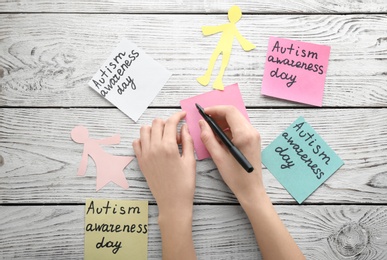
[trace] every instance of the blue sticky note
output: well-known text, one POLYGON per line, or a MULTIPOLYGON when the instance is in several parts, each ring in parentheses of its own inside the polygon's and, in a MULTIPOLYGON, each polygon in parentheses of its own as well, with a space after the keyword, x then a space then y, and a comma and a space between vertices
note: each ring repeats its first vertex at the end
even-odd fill
POLYGON ((306 121, 303 117, 299 117, 296 121, 291 124, 287 129, 262 151, 262 162, 275 177, 294 198, 300 204, 323 183, 344 164, 338 156, 306 121))

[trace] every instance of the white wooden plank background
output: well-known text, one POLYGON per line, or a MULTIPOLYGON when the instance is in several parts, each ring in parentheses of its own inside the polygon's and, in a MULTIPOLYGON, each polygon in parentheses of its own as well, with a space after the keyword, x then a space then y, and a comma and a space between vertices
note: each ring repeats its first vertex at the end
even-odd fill
POLYGON ((269 0, 251 1, 235 1, 227 0, 221 1, 191 0, 178 0, 150 1, 132 0, 128 1, 124 0, 107 0, 103 1, 93 0, 82 1, 72 0, 52 1, 36 0, 32 1, 24 0, 12 1, 0 0, 0 10, 7 12, 80 12, 88 13, 90 12, 101 13, 211 13, 226 13, 230 6, 235 5, 240 6, 243 12, 248 13, 370 13, 387 12, 387 7, 384 0, 368 0, 364 1, 342 0, 281 0, 273 1, 269 0))
MULTIPOLYGON (((144 49, 149 54, 174 73, 151 106, 178 106, 181 99, 211 90, 198 84, 195 79, 204 73, 210 56, 219 39, 218 35, 203 37, 200 30, 200 24, 216 25, 227 21, 225 15, 179 15, 55 14, 8 14, 0 16, 0 35, 2 35, 0 70, 2 89, 0 105, 7 106, 49 106, 72 107, 76 106, 111 107, 110 103, 102 99, 87 84, 91 77, 122 38, 130 39, 144 49)), ((232 56, 224 78, 225 85, 239 82, 246 106, 280 106, 295 107, 297 104, 260 95, 260 90, 269 35, 273 35, 322 44, 331 45, 331 52, 323 102, 323 106, 366 107, 384 106, 387 102, 387 64, 387 35, 386 31, 387 15, 247 15, 237 24, 243 35, 257 45, 256 49, 250 52, 245 52, 235 42, 232 56)))
MULTIPOLYGON (((112 184, 95 193, 95 167, 90 159, 86 177, 77 177, 76 173, 83 147, 70 141, 70 130, 77 124, 86 124, 92 137, 101 138, 117 132, 122 135, 121 144, 106 148, 111 154, 134 155, 130 144, 137 136, 141 124, 150 124, 154 117, 166 118, 178 110, 179 100, 211 90, 196 83, 195 78, 203 73, 220 36, 202 37, 199 26, 226 23, 227 9, 237 3, 245 14, 237 25, 242 34, 258 46, 253 52, 245 52, 235 42, 230 63, 224 78, 225 85, 238 82, 253 125, 261 132, 263 149, 301 114, 308 121, 344 161, 345 165, 299 207, 266 168, 263 172, 265 185, 276 208, 308 259, 387 259, 387 120, 387 5, 384 0, 354 1, 291 0, 267 1, 130 1, 118 0, 96 1, 10 1, 0 0, 0 259, 83 259, 83 207, 86 198, 146 199, 150 201, 149 259, 161 259, 160 235, 157 226, 157 208, 135 159, 125 171, 130 187, 127 192, 112 184), (122 37, 131 39, 157 60, 172 71, 173 75, 137 124, 133 122, 87 86, 88 81, 122 37), (322 109, 261 96, 260 89, 268 39, 272 35, 332 46, 322 109)), ((197 162, 198 177, 194 211, 194 239, 199 259, 261 259, 248 220, 225 184, 211 160, 197 162)))
MULTIPOLYGON (((95 194, 95 167, 93 161, 89 159, 89 166, 86 177, 77 177, 76 173, 81 158, 83 146, 71 141, 70 134, 73 127, 79 124, 87 125, 91 138, 103 138, 118 132, 121 136, 121 144, 105 149, 116 155, 134 155, 131 144, 134 139, 138 138, 140 126, 146 124, 150 125, 154 117, 166 118, 178 110, 162 109, 147 110, 137 124, 132 123, 123 113, 116 109, 20 109, 8 108, 3 110, 0 122, 7 122, 7 125, 0 125, 0 153, 4 159, 4 174, 0 175, 0 201, 12 203, 56 203, 82 203, 85 198, 111 196, 122 198, 147 199, 154 201, 135 160, 125 170, 131 188, 127 191, 120 190, 113 184, 95 194)), ((387 203, 387 137, 387 108, 375 109, 249 109, 248 113, 252 123, 261 133, 263 149, 300 116, 304 117, 345 162, 339 171, 334 175, 305 202, 308 203, 387 203)), ((197 163, 198 178, 196 203, 212 203, 237 202, 224 184, 212 160, 205 160, 197 163)), ((293 203, 295 202, 270 173, 265 169, 264 180, 270 195, 275 203, 293 203)))
MULTIPOLYGON (((316 260, 335 259, 386 259, 387 255, 385 250, 387 235, 387 208, 380 206, 276 206, 277 211, 307 258, 316 260)), ((84 206, 78 205, 74 206, 60 205, 43 207, 33 206, 6 206, 0 207, 0 216, 3 223, 2 234, 0 241, 3 259, 19 258, 24 259, 82 259, 83 255, 84 221, 84 206)), ((194 207, 194 223, 193 228, 195 245, 199 259, 261 259, 251 227, 246 216, 240 206, 201 205, 194 207)), ((157 225, 157 206, 149 206, 149 236, 148 259, 161 259, 161 240, 157 225)))

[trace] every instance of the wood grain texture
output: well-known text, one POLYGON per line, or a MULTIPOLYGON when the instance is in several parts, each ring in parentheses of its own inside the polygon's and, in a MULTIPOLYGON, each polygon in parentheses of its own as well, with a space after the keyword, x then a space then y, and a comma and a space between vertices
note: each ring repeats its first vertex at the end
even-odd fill
MULTIPOLYGON (((265 167, 262 176, 268 193, 285 224, 308 259, 387 260, 387 49, 387 6, 385 0, 351 0, 205 1, 172 0, 160 1, 116 0, 96 1, 56 0, 52 1, 0 0, 0 259, 83 259, 84 219, 84 203, 86 198, 109 198, 150 200, 148 259, 161 259, 161 240, 157 224, 157 207, 135 159, 124 171, 130 186, 127 191, 111 183, 96 193, 95 164, 90 158, 85 177, 76 177, 83 147, 70 139, 70 130, 79 123, 87 126, 93 139, 121 133, 121 144, 114 146, 104 146, 105 151, 117 155, 134 155, 131 144, 139 135, 140 125, 151 123, 155 117, 166 118, 178 110, 180 100, 212 90, 198 84, 195 79, 203 73, 220 36, 202 37, 201 25, 217 25, 227 22, 227 11, 231 5, 238 4, 245 15, 237 25, 241 34, 258 46, 253 52, 244 52, 236 42, 224 79, 225 85, 238 82, 252 123, 261 132, 263 149, 299 116, 303 116, 346 163, 299 207, 295 201, 265 167), (173 73, 172 77, 136 124, 86 85, 122 37, 130 39, 173 73), (304 105, 263 96, 260 93, 268 40, 271 35, 332 46, 322 109, 311 108, 304 105)), ((250 224, 234 196, 224 183, 211 159, 197 162, 197 186, 195 196, 193 235, 199 259, 261 259, 250 224)), ((218 59, 214 72, 218 72, 220 64, 218 59)))
MULTIPOLYGON (((93 161, 89 158, 89 165, 85 178, 76 176, 82 152, 83 146, 75 143, 70 138, 70 132, 74 126, 82 124, 88 127, 91 138, 102 138, 117 133, 121 133, 121 145, 105 147, 110 153, 117 155, 134 155, 131 145, 132 141, 138 138, 140 126, 146 124, 150 125, 155 116, 165 119, 178 110, 171 109, 148 109, 136 124, 117 109, 26 109, 2 108, 0 112, 0 154, 4 159, 4 165, 0 167, 0 203, 79 203, 90 197, 131 198, 153 200, 135 159, 125 170, 130 187, 127 191, 110 184, 99 192, 95 193, 95 167, 93 161)), ((305 203, 343 203, 347 204, 368 203, 387 203, 387 123, 387 109, 325 109, 321 110, 309 109, 249 109, 248 112, 253 126, 261 132, 263 149, 290 125, 298 116, 303 116, 330 146, 343 160, 345 164, 313 194, 307 199, 305 203)), ((223 182, 212 160, 205 160, 197 163, 197 190, 195 201, 199 203, 236 203, 235 198, 223 182)), ((265 185, 274 203, 296 203, 270 173, 265 169, 263 173, 265 185)))
POLYGON ((74 13, 78 12, 109 13, 221 13, 227 13, 228 8, 233 5, 237 5, 241 7, 242 11, 246 13, 338 13, 354 13, 359 12, 366 13, 387 12, 387 8, 383 0, 352 1, 350 0, 312 0, 308 1, 302 0, 282 0, 274 1, 266 0, 256 1, 252 0, 246 1, 233 1, 229 0, 221 1, 208 1, 170 0, 166 1, 114 0, 98 1, 94 0, 82 1, 71 0, 67 1, 44 1, 40 0, 36 1, 21 0, 17 1, 12 1, 0 0, 0 10, 3 12, 70 12, 74 13))
MULTIPOLYGON (((227 22, 226 15, 177 15, 69 14, 2 14, 0 28, 0 106, 57 107, 113 107, 86 84, 122 38, 129 38, 171 71, 173 75, 150 106, 178 107, 180 100, 211 90, 198 84, 195 79, 204 73, 210 56, 220 36, 203 37, 199 28, 203 25, 215 25, 227 22)), ((385 107, 387 103, 387 37, 385 27, 387 23, 387 15, 365 15, 245 15, 237 25, 243 35, 257 45, 256 49, 250 52, 245 52, 235 42, 232 56, 224 78, 225 85, 239 83, 246 106, 273 107, 299 107, 303 105, 263 96, 260 93, 268 39, 272 35, 332 46, 324 95, 323 106, 336 107, 385 107)), ((218 71, 220 65, 218 61, 214 71, 218 71)))
MULTIPOLYGON (((387 208, 380 206, 324 206, 276 206, 277 211, 307 258, 317 260, 334 259, 381 260, 386 259, 387 253, 386 241, 387 237, 387 208)), ((0 241, 1 259, 83 259, 84 229, 84 206, 80 205, 74 206, 57 206, 0 206, 0 213, 1 232, 0 241)), ((193 227, 195 247, 198 255, 198 259, 261 259, 255 240, 253 232, 246 216, 240 206, 195 205, 193 227)), ((157 207, 150 205, 149 210, 149 236, 148 259, 161 259, 161 239, 157 224, 157 207)))

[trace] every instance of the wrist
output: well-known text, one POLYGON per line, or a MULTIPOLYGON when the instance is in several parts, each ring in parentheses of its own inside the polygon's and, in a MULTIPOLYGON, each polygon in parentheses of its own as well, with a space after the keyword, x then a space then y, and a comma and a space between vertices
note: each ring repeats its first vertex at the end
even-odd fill
POLYGON ((170 209, 168 208, 164 208, 161 210, 159 210, 158 223, 159 225, 162 243, 162 259, 196 259, 192 233, 192 210, 184 209, 178 210, 175 208, 170 209))
POLYGON ((164 225, 170 225, 168 224, 172 223, 175 225, 190 225, 192 224, 193 212, 193 205, 189 206, 183 207, 162 207, 164 208, 159 207, 159 212, 158 221, 160 228, 164 225))
POLYGON ((257 210, 260 210, 264 208, 268 205, 272 205, 269 197, 264 189, 261 189, 251 193, 247 196, 239 197, 237 197, 240 204, 246 213, 247 214, 254 212, 257 210))
POLYGON ((176 240, 175 246, 180 243, 184 243, 184 241, 192 241, 192 218, 193 214, 192 211, 184 210, 165 210, 159 211, 158 222, 163 243, 169 243, 166 241, 174 241, 175 238, 179 238, 178 243, 176 240))

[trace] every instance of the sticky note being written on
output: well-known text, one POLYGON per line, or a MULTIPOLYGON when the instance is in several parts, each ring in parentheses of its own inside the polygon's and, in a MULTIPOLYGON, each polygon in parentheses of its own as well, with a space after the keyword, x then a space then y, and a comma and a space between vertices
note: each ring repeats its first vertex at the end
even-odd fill
POLYGON ((296 121, 291 124, 288 128, 269 145, 262 151, 262 162, 268 169, 296 200, 300 204, 335 172, 343 165, 343 161, 338 156, 326 143, 311 126, 307 123, 303 117, 299 117, 296 121))
POLYGON ((287 39, 274 37, 270 37, 268 47, 262 84, 261 94, 265 95, 316 106, 322 106, 324 88, 327 71, 330 52, 330 47, 328 46, 309 43, 287 39))
POLYGON ((115 48, 109 57, 89 82, 89 86, 113 104, 133 120, 137 121, 154 99, 165 84, 171 75, 169 71, 147 54, 140 48, 133 43, 125 39, 121 41, 119 45, 115 48))
POLYGON ((192 136, 197 159, 200 160, 211 157, 201 140, 200 135, 201 131, 199 125, 199 120, 203 119, 196 108, 195 103, 197 103, 204 108, 212 106, 221 105, 230 105, 234 106, 249 120, 247 112, 241 95, 238 84, 235 84, 225 87, 223 91, 214 90, 206 93, 202 94, 180 101, 181 106, 183 110, 187 112, 186 119, 187 124, 191 135, 192 136))
POLYGON ((142 201, 110 200, 106 199, 87 199, 85 209, 85 238, 84 259, 91 259, 96 260, 101 259, 132 259, 147 260, 148 229, 148 201, 142 201))

